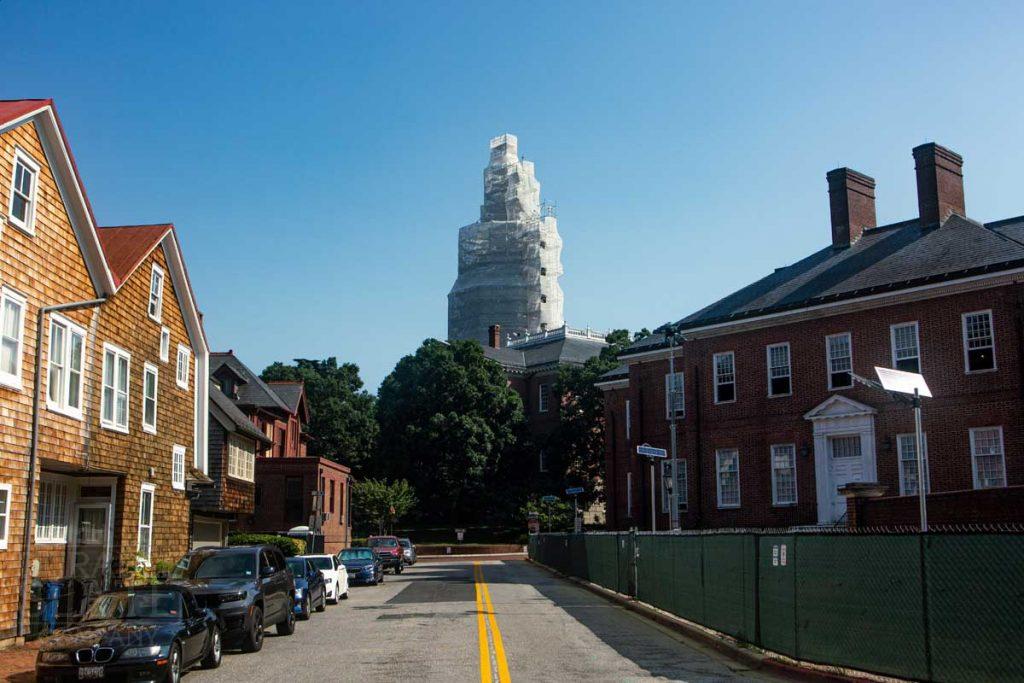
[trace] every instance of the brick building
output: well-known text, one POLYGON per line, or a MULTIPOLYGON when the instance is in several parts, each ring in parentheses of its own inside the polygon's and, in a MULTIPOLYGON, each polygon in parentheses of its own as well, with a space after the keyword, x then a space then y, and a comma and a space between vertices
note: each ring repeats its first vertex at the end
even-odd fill
MULTIPOLYGON (((914 148, 919 212, 913 219, 876 227, 873 179, 846 168, 827 173, 832 244, 682 319, 675 354, 676 378, 669 378, 667 338, 661 331, 632 345, 621 357, 625 365, 605 376, 599 386, 605 391, 608 523, 610 528, 650 527, 650 464, 634 455, 638 443, 669 448, 669 415, 676 410, 679 451, 678 501, 683 528, 845 524, 853 512, 861 523, 916 524, 918 482, 912 409, 885 393, 857 382, 853 375, 873 379, 875 365, 923 373, 935 398, 924 400, 923 421, 926 489, 934 523, 1020 521, 1024 516, 1022 316, 1024 295, 1024 216, 983 224, 965 214, 961 156, 935 144, 914 148), (848 504, 838 489, 852 483, 878 483, 884 496, 848 504), (670 381, 678 388, 670 406, 670 381)), ((661 462, 655 474, 656 525, 665 530, 669 524, 671 464, 661 462)))

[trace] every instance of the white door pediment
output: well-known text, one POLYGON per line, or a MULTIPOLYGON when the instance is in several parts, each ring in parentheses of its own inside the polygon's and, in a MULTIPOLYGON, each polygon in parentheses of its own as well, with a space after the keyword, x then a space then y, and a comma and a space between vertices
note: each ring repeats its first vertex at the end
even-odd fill
POLYGON ((872 415, 877 414, 877 409, 841 395, 833 395, 804 415, 805 419, 813 421, 817 420, 872 415))

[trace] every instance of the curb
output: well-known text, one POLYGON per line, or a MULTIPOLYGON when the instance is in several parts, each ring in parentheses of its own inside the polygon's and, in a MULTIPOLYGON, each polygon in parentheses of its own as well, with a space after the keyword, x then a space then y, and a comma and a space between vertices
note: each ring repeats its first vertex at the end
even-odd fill
POLYGON ((506 552, 504 553, 466 554, 456 554, 430 555, 419 555, 418 559, 422 560, 439 559, 479 558, 521 557, 526 560, 527 554, 524 552, 506 552))

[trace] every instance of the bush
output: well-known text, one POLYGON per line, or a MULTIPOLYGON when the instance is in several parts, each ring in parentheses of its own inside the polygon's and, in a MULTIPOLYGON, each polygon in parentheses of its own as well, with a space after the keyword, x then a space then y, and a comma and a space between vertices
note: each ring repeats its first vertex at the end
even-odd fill
POLYGON ((290 557, 304 554, 306 547, 306 541, 300 539, 272 534, 242 533, 233 533, 228 536, 228 546, 247 545, 273 545, 280 549, 286 557, 290 557))

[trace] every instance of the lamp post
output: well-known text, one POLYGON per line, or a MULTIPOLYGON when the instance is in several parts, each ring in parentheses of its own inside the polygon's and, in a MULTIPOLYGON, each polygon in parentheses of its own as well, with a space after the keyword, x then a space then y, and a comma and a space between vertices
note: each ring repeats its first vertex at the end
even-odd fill
POLYGON ((672 481, 668 487, 670 507, 670 526, 673 531, 678 531, 681 527, 679 515, 678 492, 675 485, 678 480, 678 469, 679 465, 677 449, 677 415, 675 398, 676 394, 676 385, 674 365, 674 354, 676 337, 679 331, 675 324, 669 323, 664 326, 664 332, 667 338, 669 346, 669 368, 670 372, 669 391, 669 419, 671 463, 670 474, 672 481))

